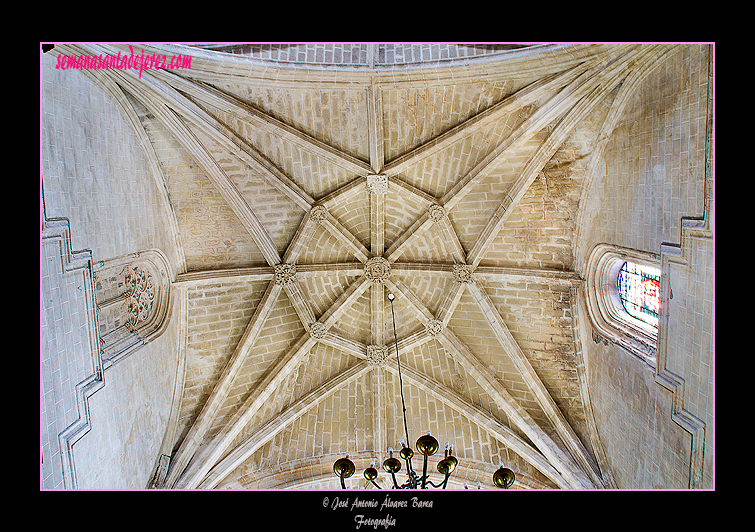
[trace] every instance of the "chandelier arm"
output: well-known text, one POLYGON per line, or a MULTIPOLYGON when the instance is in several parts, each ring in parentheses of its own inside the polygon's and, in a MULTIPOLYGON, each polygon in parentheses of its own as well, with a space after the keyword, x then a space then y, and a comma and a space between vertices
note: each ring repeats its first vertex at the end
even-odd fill
POLYGON ((416 489, 419 478, 414 470, 409 470, 407 473, 407 479, 405 483, 400 487, 403 489, 409 488, 410 489, 416 489))
POLYGON ((441 488, 445 489, 447 483, 450 476, 450 473, 446 473, 444 476, 444 480, 436 485, 436 484, 431 481, 428 480, 427 483, 431 485, 432 487, 437 488, 441 488))
POLYGON ((406 458, 405 461, 407 468, 408 473, 411 478, 412 473, 413 475, 414 473, 414 471, 412 467, 411 458, 406 458))

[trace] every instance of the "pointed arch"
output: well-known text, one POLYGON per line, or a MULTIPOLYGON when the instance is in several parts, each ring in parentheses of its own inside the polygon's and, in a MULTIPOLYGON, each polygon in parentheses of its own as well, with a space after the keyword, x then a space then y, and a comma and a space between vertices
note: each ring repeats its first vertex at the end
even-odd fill
POLYGON ((98 334, 103 365, 106 369, 160 336, 167 329, 171 290, 171 278, 168 260, 161 251, 154 249, 98 262, 93 265, 96 307, 98 318, 98 334))
POLYGON ((660 258, 654 254, 606 244, 598 244, 593 248, 587 263, 587 277, 586 306, 593 329, 593 339, 597 342, 610 342, 620 345, 655 369, 657 363, 658 329, 630 314, 623 303, 617 280, 625 263, 629 262, 638 265, 653 268, 660 268, 660 258))

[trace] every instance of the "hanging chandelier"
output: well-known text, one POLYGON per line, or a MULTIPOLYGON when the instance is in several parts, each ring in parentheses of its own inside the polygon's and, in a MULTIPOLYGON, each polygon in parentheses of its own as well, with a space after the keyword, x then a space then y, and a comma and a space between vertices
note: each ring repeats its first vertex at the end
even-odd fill
MULTIPOLYGON (((417 439, 415 447, 423 456, 422 475, 418 474, 412 466, 413 450, 405 444, 409 440, 399 354, 395 323, 395 316, 393 306, 394 294, 389 293, 387 298, 391 301, 391 306, 402 406, 402 410, 406 440, 400 440, 401 449, 398 453, 400 457, 406 463, 407 480, 400 485, 397 480, 396 475, 402 468, 401 461, 393 456, 394 451, 393 447, 388 448, 389 457, 384 460, 383 469, 390 474, 394 489, 425 489, 429 487, 445 489, 451 475, 458 465, 458 459, 452 455, 453 447, 449 442, 445 442, 444 449, 444 458, 437 463, 437 470, 444 478, 438 483, 431 482, 428 472, 428 458, 436 453, 439 449, 438 440, 430 434, 430 431, 417 439)), ((355 472, 355 467, 347 452, 345 456, 336 460, 333 467, 334 473, 339 477, 342 489, 346 489, 345 479, 351 477, 355 472)), ((501 462, 498 469, 493 475, 493 484, 497 487, 506 489, 513 485, 515 478, 515 474, 501 462)), ((375 481, 378 477, 378 471, 375 467, 375 461, 364 472, 364 477, 376 487, 382 489, 375 481)), ((477 482, 478 490, 481 484, 477 482)))

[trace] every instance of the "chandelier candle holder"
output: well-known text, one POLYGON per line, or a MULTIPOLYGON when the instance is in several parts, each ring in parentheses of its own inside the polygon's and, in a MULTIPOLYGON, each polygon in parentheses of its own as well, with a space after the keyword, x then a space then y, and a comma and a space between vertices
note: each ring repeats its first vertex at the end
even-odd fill
MULTIPOLYGON (((403 393, 403 387, 393 305, 394 293, 389 293, 388 298, 391 303, 395 344, 406 440, 400 440, 401 450, 397 453, 405 463, 407 475, 407 480, 399 485, 396 475, 402 468, 401 461, 393 456, 394 451, 393 447, 388 448, 388 456, 382 464, 385 471, 390 474, 394 489, 425 489, 429 487, 445 489, 451 475, 458 465, 458 459, 452 455, 453 447, 449 442, 445 442, 444 449, 444 458, 438 462, 436 469, 443 475, 443 479, 437 484, 431 481, 428 472, 428 458, 436 454, 439 449, 438 440, 427 431, 425 435, 419 437, 416 442, 415 447, 423 456, 422 475, 417 474, 411 462, 415 452, 405 444, 408 439, 408 429, 406 417, 406 408, 403 393)), ((334 473, 339 477, 342 489, 346 489, 345 480, 353 475, 356 469, 347 452, 345 456, 336 460, 333 467, 334 473)), ((498 470, 493 474, 493 484, 497 487, 506 489, 512 486, 515 480, 515 475, 511 469, 507 468, 500 461, 498 470)), ((364 477, 378 489, 383 488, 374 481, 379 477, 374 460, 364 472, 364 477)))

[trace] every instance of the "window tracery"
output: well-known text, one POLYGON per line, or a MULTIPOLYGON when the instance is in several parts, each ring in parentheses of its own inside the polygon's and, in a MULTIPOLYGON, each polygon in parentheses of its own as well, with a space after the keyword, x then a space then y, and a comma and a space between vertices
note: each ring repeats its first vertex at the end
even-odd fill
POLYGON ((124 278, 127 317, 129 325, 132 330, 141 322, 146 322, 153 307, 155 296, 155 288, 152 276, 140 266, 135 266, 127 269, 124 278))
POLYGON ((103 364, 105 369, 156 338, 164 331, 167 325, 167 313, 170 296, 170 279, 167 260, 162 253, 156 250, 150 250, 144 252, 99 262, 93 265, 99 341, 103 364))

